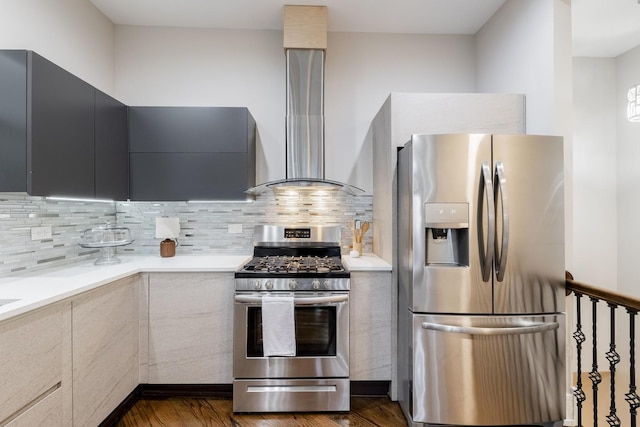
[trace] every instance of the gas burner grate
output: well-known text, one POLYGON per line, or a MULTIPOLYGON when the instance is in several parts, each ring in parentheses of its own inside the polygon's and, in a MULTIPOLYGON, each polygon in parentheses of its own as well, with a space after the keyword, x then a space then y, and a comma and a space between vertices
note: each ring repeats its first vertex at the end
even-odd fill
POLYGON ((250 271, 268 273, 272 272, 279 273, 283 272, 288 273, 319 273, 340 272, 345 271, 339 257, 301 256, 279 256, 271 256, 255 257, 243 267, 244 271, 250 271))

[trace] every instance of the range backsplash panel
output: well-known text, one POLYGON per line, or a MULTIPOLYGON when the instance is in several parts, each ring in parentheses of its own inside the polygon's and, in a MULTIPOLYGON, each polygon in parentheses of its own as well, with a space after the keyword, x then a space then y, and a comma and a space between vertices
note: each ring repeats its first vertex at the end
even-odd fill
MULTIPOLYGON (((131 228, 135 243, 118 250, 122 254, 158 254, 160 240, 155 238, 155 218, 159 216, 179 217, 180 223, 180 235, 176 254, 251 254, 253 246, 253 227, 260 224, 293 225, 299 224, 322 225, 340 225, 342 229, 342 241, 343 253, 348 253, 352 242, 352 234, 350 226, 353 219, 372 221, 372 196, 353 196, 334 192, 329 195, 300 194, 296 195, 287 194, 279 195, 269 192, 250 202, 117 202, 117 225, 131 228), (229 225, 243 228, 241 233, 229 233, 229 225)), ((372 233, 366 233, 364 241, 364 252, 372 252, 372 233)))

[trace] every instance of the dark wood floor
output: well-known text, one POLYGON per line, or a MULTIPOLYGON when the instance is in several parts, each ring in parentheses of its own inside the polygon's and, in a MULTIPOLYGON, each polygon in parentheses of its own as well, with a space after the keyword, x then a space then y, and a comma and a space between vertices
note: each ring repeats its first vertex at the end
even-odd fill
POLYGON ((385 397, 351 397, 351 412, 341 413, 243 414, 233 414, 232 401, 226 398, 188 398, 174 397, 162 399, 140 399, 124 416, 116 426, 121 427, 146 426, 161 427, 198 427, 202 426, 257 427, 327 427, 335 426, 374 427, 406 426, 407 425, 399 405, 385 397))

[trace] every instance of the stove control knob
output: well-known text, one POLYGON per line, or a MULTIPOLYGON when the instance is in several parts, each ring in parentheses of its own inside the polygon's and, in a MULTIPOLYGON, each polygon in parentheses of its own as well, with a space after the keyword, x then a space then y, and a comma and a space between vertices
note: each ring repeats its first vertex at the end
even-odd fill
POLYGON ((296 289, 297 285, 297 284, 296 280, 291 279, 289 282, 289 288, 292 290, 296 289))
POLYGON ((268 290, 272 290, 273 288, 273 282, 270 280, 268 280, 265 285, 266 289, 268 290))
POLYGON ((318 290, 320 287, 320 281, 316 279, 312 281, 312 287, 314 290, 318 290))
POLYGON ((331 288, 331 284, 330 280, 325 280, 323 283, 323 285, 325 289, 329 289, 331 288))
POLYGON ((258 280, 257 279, 254 283, 254 288, 257 290, 261 288, 262 286, 260 281, 258 280))

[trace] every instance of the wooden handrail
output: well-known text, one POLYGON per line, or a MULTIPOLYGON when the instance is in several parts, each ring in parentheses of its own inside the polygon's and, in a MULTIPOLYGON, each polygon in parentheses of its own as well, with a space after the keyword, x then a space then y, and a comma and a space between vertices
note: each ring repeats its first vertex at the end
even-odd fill
POLYGON ((601 300, 615 305, 622 306, 636 312, 640 312, 640 299, 634 297, 595 286, 575 281, 571 273, 567 272, 566 275, 566 287, 567 295, 574 292, 601 300))

